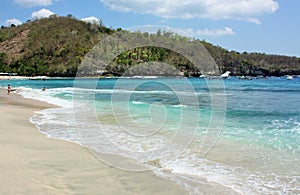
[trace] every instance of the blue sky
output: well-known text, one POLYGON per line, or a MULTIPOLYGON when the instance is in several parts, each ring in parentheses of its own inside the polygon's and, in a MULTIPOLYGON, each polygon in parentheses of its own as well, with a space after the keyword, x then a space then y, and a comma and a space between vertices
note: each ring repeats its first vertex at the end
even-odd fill
POLYGON ((250 52, 263 52, 269 54, 277 54, 295 56, 300 57, 300 27, 299 23, 300 17, 300 1, 296 0, 75 0, 1 0, 0 7, 0 25, 9 26, 11 23, 18 24, 37 18, 46 17, 53 13, 61 16, 65 16, 71 14, 78 19, 85 19, 89 21, 95 17, 102 20, 104 24, 108 27, 127 29, 143 25, 154 25, 167 26, 181 30, 201 40, 204 39, 209 42, 227 49, 241 52, 245 51, 250 52))

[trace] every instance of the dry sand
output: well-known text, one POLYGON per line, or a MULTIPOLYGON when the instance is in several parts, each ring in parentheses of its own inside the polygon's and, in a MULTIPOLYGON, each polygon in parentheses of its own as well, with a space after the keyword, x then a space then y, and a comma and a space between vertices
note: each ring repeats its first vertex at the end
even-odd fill
POLYGON ((96 159, 87 149, 76 144, 60 140, 47 138, 44 134, 40 133, 36 127, 28 121, 34 111, 50 107, 51 105, 41 102, 25 99, 16 94, 7 95, 5 90, 0 90, 0 135, 0 171, 1 175, 0 182, 0 194, 188 194, 181 187, 174 183, 157 177, 150 171, 144 172, 134 172, 124 171, 110 167, 96 159))

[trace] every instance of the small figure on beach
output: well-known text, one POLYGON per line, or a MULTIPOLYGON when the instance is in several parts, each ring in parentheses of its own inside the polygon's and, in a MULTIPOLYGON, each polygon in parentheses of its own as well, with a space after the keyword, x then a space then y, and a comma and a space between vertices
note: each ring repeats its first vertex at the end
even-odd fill
POLYGON ((7 89, 7 94, 9 95, 11 91, 11 87, 9 83, 7 89))
POLYGON ((43 86, 42 91, 46 91, 46 87, 44 87, 43 86))

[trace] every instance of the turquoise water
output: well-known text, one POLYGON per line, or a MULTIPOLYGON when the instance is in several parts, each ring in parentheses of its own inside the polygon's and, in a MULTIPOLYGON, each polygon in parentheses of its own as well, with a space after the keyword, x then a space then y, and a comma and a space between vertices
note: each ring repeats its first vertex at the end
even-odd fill
MULTIPOLYGON (((127 78, 115 79, 67 79, 39 81, 24 80, 20 81, 0 81, 0 85, 5 88, 9 82, 23 97, 38 99, 62 106, 62 108, 44 110, 36 113, 31 119, 41 131, 51 137, 73 141, 87 146, 99 152, 116 154, 128 157, 147 165, 155 159, 161 166, 148 166, 158 175, 172 180, 183 186, 192 193, 201 193, 199 182, 207 181, 228 187, 239 193, 248 194, 300 194, 300 77, 290 80, 283 78, 272 78, 248 80, 242 80, 232 77, 225 80, 208 80, 197 78, 188 79, 180 78, 166 79, 162 78, 150 79, 131 79, 127 78), (46 92, 41 91, 43 85, 47 88, 46 92)), ((113 162, 106 162, 114 166, 113 162)))

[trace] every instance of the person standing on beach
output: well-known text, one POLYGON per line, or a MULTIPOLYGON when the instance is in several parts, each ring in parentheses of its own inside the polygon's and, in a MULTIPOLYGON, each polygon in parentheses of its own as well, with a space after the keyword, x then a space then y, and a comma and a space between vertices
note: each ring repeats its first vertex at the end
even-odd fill
POLYGON ((10 84, 8 84, 7 93, 9 95, 11 91, 11 87, 10 84))

